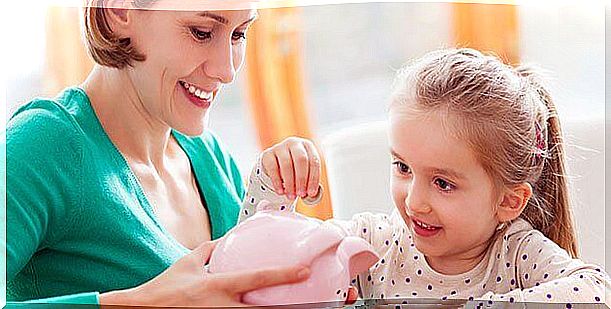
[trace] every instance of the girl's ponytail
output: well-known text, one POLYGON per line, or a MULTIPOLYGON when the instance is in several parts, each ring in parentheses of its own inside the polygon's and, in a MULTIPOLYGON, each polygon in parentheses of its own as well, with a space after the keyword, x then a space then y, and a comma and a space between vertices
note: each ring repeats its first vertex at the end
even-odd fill
POLYGON ((543 110, 535 120, 537 147, 535 158, 542 167, 539 177, 534 182, 533 186, 534 194, 521 216, 537 229, 568 252, 575 259, 578 255, 578 248, 573 223, 573 218, 570 206, 562 131, 556 107, 547 89, 532 69, 525 67, 520 67, 516 69, 523 78, 527 79, 529 84, 537 94, 538 98, 544 105, 543 110))

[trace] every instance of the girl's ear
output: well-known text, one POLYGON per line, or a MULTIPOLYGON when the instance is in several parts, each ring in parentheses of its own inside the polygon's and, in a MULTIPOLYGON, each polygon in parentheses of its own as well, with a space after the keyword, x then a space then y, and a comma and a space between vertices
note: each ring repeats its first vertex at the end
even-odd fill
POLYGON ((533 192, 531 184, 525 182, 505 191, 503 194, 502 200, 500 204, 497 209, 497 218, 499 222, 506 222, 514 219, 520 216, 532 196, 533 192))

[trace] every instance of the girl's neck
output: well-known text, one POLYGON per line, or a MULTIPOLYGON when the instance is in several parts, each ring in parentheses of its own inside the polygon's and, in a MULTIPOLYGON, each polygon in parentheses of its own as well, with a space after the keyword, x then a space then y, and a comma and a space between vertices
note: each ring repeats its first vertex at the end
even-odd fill
POLYGON ((87 79, 81 86, 88 96, 93 109, 107 134, 120 152, 130 160, 159 167, 163 166, 165 157, 173 147, 169 147, 170 143, 170 127, 149 113, 138 94, 137 90, 125 70, 119 70, 95 65, 96 66, 87 79))
POLYGON ((469 250, 446 256, 429 256, 425 255, 425 259, 430 267, 437 272, 446 275, 457 275, 466 273, 474 269, 482 260, 486 255, 492 240, 480 244, 469 250))

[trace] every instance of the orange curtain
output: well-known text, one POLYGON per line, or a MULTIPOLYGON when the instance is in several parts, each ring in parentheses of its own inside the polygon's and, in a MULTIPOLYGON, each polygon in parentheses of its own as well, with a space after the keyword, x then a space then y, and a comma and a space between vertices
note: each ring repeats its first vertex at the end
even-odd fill
MULTIPOLYGON (((298 136, 311 139, 313 138, 309 123, 307 105, 304 88, 302 60, 301 27, 299 19, 300 9, 295 7, 269 9, 259 10, 260 17, 249 34, 249 40, 246 59, 247 63, 246 67, 248 82, 249 99, 254 120, 259 136, 260 146, 264 149, 290 136, 298 136)), ((326 179, 326 173, 323 165, 322 183, 326 190, 323 199, 317 207, 306 206, 299 201, 297 207, 298 212, 325 220, 333 216, 326 179)))
POLYGON ((54 95, 66 87, 80 83, 84 81, 94 64, 87 54, 86 49, 81 34, 79 19, 80 9, 73 7, 50 7, 47 14, 46 27, 46 65, 44 77, 44 84, 45 92, 50 96, 54 95))
POLYGON ((519 62, 519 49, 518 14, 516 5, 502 4, 458 3, 452 3, 453 19, 452 21, 454 41, 458 47, 469 47, 477 49, 484 52, 493 52, 507 63, 511 64, 515 64, 519 62))

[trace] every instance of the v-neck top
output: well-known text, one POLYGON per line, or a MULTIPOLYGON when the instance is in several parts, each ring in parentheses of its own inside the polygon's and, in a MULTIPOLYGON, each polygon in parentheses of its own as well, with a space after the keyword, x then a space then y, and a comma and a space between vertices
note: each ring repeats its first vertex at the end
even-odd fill
MULTIPOLYGON (((60 296, 54 300, 66 303, 97 303, 98 293, 137 286, 156 276, 190 251, 182 245, 161 225, 135 176, 124 158, 107 135, 95 113, 85 92, 77 87, 69 87, 54 99, 36 99, 17 110, 6 125, 6 223, 7 301, 18 301, 60 296)), ((241 201, 244 195, 244 186, 237 165, 214 134, 208 131, 197 137, 190 137, 173 130, 173 136, 189 158, 202 199, 207 207, 213 240, 221 237, 236 224, 241 201)))

